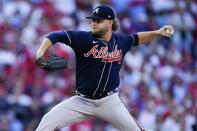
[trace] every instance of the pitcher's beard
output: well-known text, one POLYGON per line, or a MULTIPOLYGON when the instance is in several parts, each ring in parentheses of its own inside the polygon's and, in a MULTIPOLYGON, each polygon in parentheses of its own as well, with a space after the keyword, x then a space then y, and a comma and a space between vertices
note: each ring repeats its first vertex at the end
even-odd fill
POLYGON ((104 30, 96 31, 92 31, 92 34, 96 36, 98 38, 102 38, 108 31, 108 29, 106 29, 104 30))

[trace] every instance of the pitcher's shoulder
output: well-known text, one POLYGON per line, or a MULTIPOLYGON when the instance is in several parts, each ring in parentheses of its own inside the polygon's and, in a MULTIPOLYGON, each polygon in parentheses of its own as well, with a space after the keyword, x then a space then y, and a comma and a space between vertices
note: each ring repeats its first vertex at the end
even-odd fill
POLYGON ((114 33, 115 37, 118 39, 123 40, 128 39, 128 35, 126 34, 118 33, 114 33))
POLYGON ((93 34, 89 31, 90 32, 86 31, 76 31, 75 33, 80 36, 82 36, 87 37, 92 35, 93 34))
POLYGON ((115 33, 116 38, 123 40, 134 39, 137 37, 138 37, 138 35, 134 33, 128 34, 119 33, 115 33))

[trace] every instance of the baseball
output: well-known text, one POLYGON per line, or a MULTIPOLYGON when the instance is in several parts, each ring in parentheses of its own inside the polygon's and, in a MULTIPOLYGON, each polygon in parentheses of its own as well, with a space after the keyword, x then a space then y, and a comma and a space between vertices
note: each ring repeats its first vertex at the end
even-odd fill
POLYGON ((174 30, 170 31, 168 28, 166 31, 167 34, 169 34, 173 35, 174 34, 174 30))
POLYGON ((170 30, 167 29, 166 32, 168 34, 170 34, 170 30))

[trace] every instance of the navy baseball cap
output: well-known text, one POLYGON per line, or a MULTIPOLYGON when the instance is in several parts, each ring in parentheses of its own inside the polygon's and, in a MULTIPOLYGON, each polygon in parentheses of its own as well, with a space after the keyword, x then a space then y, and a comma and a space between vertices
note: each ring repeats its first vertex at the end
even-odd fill
POLYGON ((85 18, 92 19, 103 19, 114 20, 115 19, 115 15, 113 9, 108 6, 104 5, 99 5, 101 6, 97 6, 92 13, 92 15, 85 18))

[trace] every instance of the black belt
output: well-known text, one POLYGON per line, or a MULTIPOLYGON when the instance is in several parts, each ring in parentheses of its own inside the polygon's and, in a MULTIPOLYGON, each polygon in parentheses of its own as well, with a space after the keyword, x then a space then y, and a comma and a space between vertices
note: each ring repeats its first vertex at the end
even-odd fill
POLYGON ((83 98, 93 99, 94 100, 103 98, 112 94, 116 92, 118 92, 117 87, 116 89, 109 92, 103 92, 101 95, 97 96, 91 96, 85 95, 81 93, 80 94, 77 90, 76 93, 79 97, 80 96, 85 97, 83 98))

